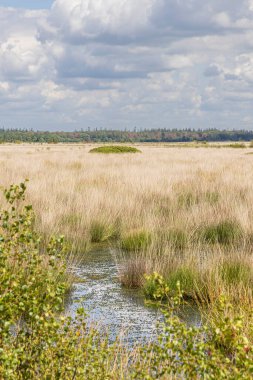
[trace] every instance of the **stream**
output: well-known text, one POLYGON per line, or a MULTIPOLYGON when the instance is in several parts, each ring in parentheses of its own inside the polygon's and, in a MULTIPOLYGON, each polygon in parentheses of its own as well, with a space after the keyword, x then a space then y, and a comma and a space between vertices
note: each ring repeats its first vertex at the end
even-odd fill
MULTIPOLYGON (((88 325, 95 324, 104 331, 108 332, 110 340, 114 340, 116 336, 122 335, 122 340, 131 344, 135 343, 146 342, 155 339, 160 330, 158 323, 163 321, 163 315, 158 308, 145 305, 143 294, 139 291, 135 289, 126 289, 121 286, 118 279, 118 267, 116 263, 115 256, 116 252, 111 250, 105 250, 87 253, 81 265, 71 268, 77 277, 77 280, 67 302, 66 313, 74 317, 76 311, 80 306, 84 307, 88 314, 88 325), (81 278, 79 283, 78 278, 81 278)), ((196 325, 200 323, 200 316, 196 309, 190 307, 184 308, 183 318, 187 323, 196 325)))

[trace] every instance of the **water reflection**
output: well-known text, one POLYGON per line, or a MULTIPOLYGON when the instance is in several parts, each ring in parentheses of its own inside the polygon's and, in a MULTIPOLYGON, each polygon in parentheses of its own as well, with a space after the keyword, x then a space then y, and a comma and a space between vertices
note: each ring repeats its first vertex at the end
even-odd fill
MULTIPOLYGON (((158 323, 163 321, 163 315, 156 307, 146 307, 142 293, 136 290, 131 290, 122 288, 118 280, 118 269, 114 258, 115 252, 109 250, 92 252, 85 255, 85 259, 80 266, 72 268, 76 275, 80 278, 80 282, 76 283, 68 301, 67 308, 67 312, 74 317, 77 308, 81 305, 88 311, 88 324, 98 323, 101 329, 108 331, 111 340, 124 331, 124 337, 131 343, 148 341, 155 338, 159 330, 158 323)), ((199 315, 194 308, 188 307, 180 311, 185 320, 192 324, 199 324, 199 315)))

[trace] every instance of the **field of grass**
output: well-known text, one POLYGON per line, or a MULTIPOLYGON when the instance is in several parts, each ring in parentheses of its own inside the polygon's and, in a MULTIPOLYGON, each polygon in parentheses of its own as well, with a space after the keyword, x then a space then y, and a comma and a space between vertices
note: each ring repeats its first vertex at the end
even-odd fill
POLYGON ((223 287, 214 284, 224 284, 227 272, 217 271, 228 259, 237 262, 242 258, 250 273, 246 280, 240 280, 241 287, 235 286, 231 291, 236 296, 242 291, 241 286, 253 287, 253 278, 251 274, 253 233, 253 190, 252 186, 253 174, 252 170, 253 158, 249 154, 251 148, 239 149, 211 149, 188 147, 182 149, 175 147, 168 149, 164 146, 137 146, 143 153, 138 155, 101 155, 89 154, 90 150, 96 147, 91 145, 57 145, 4 145, 0 147, 0 173, 2 185, 7 186, 11 183, 17 183, 29 177, 27 195, 28 201, 32 203, 37 215, 37 227, 46 241, 51 234, 64 234, 72 250, 83 253, 92 246, 101 244, 119 247, 122 252, 118 257, 126 263, 120 275, 122 283, 128 286, 144 285, 144 272, 157 271, 167 278, 169 283, 176 283, 175 274, 184 267, 188 273, 193 267, 195 280, 191 285, 191 293, 199 299, 203 296, 211 300, 216 298, 223 287))
POLYGON ((3 188, 29 178, 25 201, 32 204, 36 216, 34 225, 30 207, 21 210, 19 194, 23 195, 23 188, 13 188, 4 195, 9 203, 8 212, 1 211, 0 246, 2 254, 0 262, 2 326, 0 336, 4 349, 0 351, 0 373, 6 379, 35 378, 44 373, 53 379, 60 378, 121 379, 166 378, 239 378, 243 372, 245 379, 251 379, 253 332, 252 306, 253 302, 253 266, 252 255, 253 233, 253 176, 250 149, 210 149, 190 147, 138 146, 142 153, 137 155, 94 155, 88 153, 95 146, 83 145, 1 145, 0 150, 0 175, 3 188), (125 287, 142 287, 147 298, 158 303, 177 297, 180 283, 181 298, 197 302, 200 308, 206 311, 208 324, 200 328, 187 328, 173 314, 169 316, 159 341, 144 347, 137 347, 131 352, 127 351, 117 342, 112 346, 94 331, 86 332, 85 318, 75 321, 59 320, 58 314, 67 288, 64 266, 61 261, 62 239, 48 241, 53 234, 65 234, 69 249, 83 255, 90 247, 107 246, 119 247, 117 259, 122 262, 119 278, 125 287), (12 326, 15 322, 18 333, 13 335, 12 326), (34 229, 42 235, 42 244, 35 233, 34 229), (41 247, 46 253, 44 257, 38 254, 41 247), (12 208, 12 195, 18 211, 12 208))

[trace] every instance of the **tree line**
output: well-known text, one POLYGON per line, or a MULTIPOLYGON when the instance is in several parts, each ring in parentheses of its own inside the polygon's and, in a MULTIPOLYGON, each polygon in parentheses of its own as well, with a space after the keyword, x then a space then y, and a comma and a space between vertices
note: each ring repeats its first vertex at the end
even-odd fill
POLYGON ((59 131, 57 132, 28 130, 24 129, 6 129, 2 128, 0 131, 0 143, 6 143, 4 142, 15 143, 21 142, 32 143, 69 143, 92 142, 165 142, 191 142, 195 141, 204 142, 215 142, 219 141, 223 142, 228 141, 249 141, 253 140, 253 131, 245 130, 226 130, 210 129, 204 130, 200 129, 196 130, 190 129, 185 129, 181 130, 177 129, 155 129, 135 131, 103 130, 84 130, 68 132, 59 131))

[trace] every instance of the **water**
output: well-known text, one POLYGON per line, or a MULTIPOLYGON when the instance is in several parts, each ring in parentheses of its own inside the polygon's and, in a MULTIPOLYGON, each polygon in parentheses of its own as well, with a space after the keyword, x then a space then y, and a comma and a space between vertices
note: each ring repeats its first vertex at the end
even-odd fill
MULTIPOLYGON (((72 268, 76 275, 80 278, 80 282, 76 283, 68 301, 67 312, 74 317, 77 308, 83 306, 88 313, 88 324, 96 323, 102 329, 107 331, 112 340, 117 336, 124 332, 124 339, 132 343, 149 341, 155 338, 159 331, 158 322, 163 322, 163 315, 156 307, 146 307, 143 296, 140 291, 122 288, 118 279, 118 270, 115 258, 115 252, 109 250, 92 252, 86 254, 84 260, 80 266, 72 268)), ((194 324, 199 323, 199 314, 192 308, 185 309, 183 318, 189 323, 194 324)))

